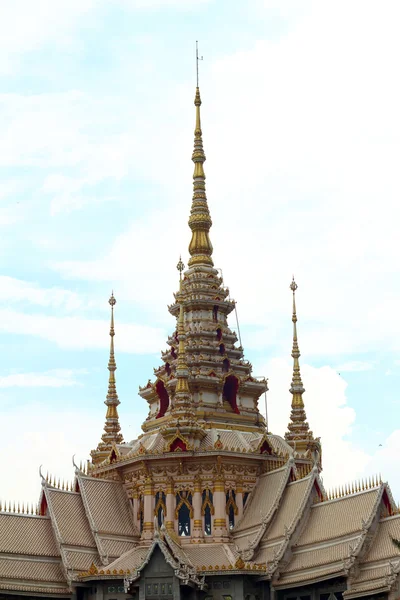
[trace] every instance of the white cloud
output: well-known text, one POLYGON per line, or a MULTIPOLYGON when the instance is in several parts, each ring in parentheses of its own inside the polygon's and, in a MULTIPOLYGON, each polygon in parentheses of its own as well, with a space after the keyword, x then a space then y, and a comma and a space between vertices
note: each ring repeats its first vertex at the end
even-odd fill
MULTIPOLYGON (((105 348, 109 346, 109 339, 108 334, 109 322, 92 319, 84 319, 76 317, 56 317, 39 314, 29 314, 6 309, 0 309, 0 331, 20 335, 32 335, 55 343, 62 348, 75 348, 79 349, 100 348, 105 348)), ((118 351, 143 354, 154 353, 156 348, 163 348, 165 345, 166 333, 160 329, 148 326, 129 323, 118 323, 115 341, 118 351)))
POLYGON ((76 374, 82 374, 83 370, 56 369, 41 373, 13 373, 4 376, 0 376, 0 388, 23 387, 31 388, 36 387, 50 387, 54 388, 74 386, 79 384, 76 378, 76 374))
POLYGON ((21 56, 28 52, 34 51, 49 43, 54 47, 67 47, 72 50, 74 43, 71 31, 84 14, 88 12, 93 5, 93 0, 61 0, 56 3, 51 0, 39 0, 33 4, 30 0, 13 0, 13 2, 3 2, 0 25, 0 72, 7 74, 15 71, 21 56))
POLYGON ((24 302, 45 307, 49 307, 62 308, 71 311, 78 309, 87 304, 83 297, 74 292, 56 287, 48 288, 41 287, 36 283, 26 281, 6 276, 0 276, 0 301, 7 302, 8 304, 18 302, 24 302))
POLYGON ((371 370, 375 368, 375 361, 366 361, 352 360, 354 361, 349 361, 336 366, 335 368, 339 373, 342 372, 358 372, 371 370))

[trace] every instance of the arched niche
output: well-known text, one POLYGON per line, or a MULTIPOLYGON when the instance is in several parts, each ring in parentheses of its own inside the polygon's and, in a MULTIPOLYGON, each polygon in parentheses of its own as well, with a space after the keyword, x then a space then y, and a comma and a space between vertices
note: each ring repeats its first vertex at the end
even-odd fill
POLYGON ((164 384, 162 380, 158 380, 155 386, 155 389, 160 402, 159 411, 156 418, 160 418, 164 416, 169 406, 169 396, 164 384))
POLYGON ((176 437, 173 441, 170 446, 170 452, 181 451, 187 451, 187 446, 185 442, 180 438, 176 437))
POLYGON ((236 414, 241 414, 237 405, 237 394, 239 386, 239 381, 237 377, 233 375, 230 375, 226 377, 223 389, 223 400, 226 400, 230 405, 232 409, 236 414))

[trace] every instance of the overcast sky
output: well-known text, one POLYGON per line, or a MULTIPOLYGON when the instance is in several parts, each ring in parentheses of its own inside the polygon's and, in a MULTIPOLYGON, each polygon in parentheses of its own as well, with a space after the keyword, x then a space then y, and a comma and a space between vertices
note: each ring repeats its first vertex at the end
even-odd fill
POLYGON ((195 40, 199 39, 203 137, 206 155, 207 192, 213 223, 214 261, 237 303, 243 346, 256 374, 269 377, 268 410, 270 431, 284 435, 290 412, 291 346, 291 276, 297 279, 298 328, 306 409, 311 428, 323 443, 324 481, 328 487, 380 472, 399 498, 400 407, 399 232, 400 84, 398 74, 400 5, 397 0, 308 1, 156 0, 9 0, 0 7, 0 319, 0 415, 4 447, 0 470, 2 499, 36 501, 40 488, 39 465, 60 477, 73 478, 72 455, 85 459, 101 437, 105 413, 110 291, 115 293, 117 381, 122 429, 127 441, 137 436, 148 407, 136 392, 151 377, 175 322, 166 309, 179 285, 176 266, 180 253, 187 264, 190 231, 187 225, 192 191, 195 70, 195 40))

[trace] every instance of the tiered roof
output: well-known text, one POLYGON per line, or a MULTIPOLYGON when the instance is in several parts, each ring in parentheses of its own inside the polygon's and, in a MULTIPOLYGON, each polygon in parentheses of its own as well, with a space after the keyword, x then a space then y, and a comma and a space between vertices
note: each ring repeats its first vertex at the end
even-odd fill
POLYGON ((117 409, 119 402, 115 383, 114 330, 114 295, 110 299, 111 310, 109 378, 106 421, 101 441, 92 454, 92 464, 88 474, 77 468, 72 489, 61 489, 43 478, 38 515, 0 511, 0 589, 57 596, 70 596, 75 585, 92 580, 125 579, 126 587, 138 579, 155 552, 160 552, 180 580, 204 589, 206 576, 223 574, 254 575, 281 590, 336 577, 347 578, 346 598, 391 591, 399 584, 400 554, 390 537, 400 538, 400 518, 387 484, 377 480, 361 487, 347 488, 332 498, 326 493, 321 478, 321 447, 308 426, 303 398, 304 389, 300 373, 295 294, 297 286, 293 279, 293 346, 292 411, 285 439, 269 432, 258 408, 259 397, 267 388, 267 382, 254 377, 227 319, 235 304, 213 264, 210 232, 211 222, 205 190, 204 155, 200 116, 201 95, 197 86, 195 95, 196 119, 194 150, 193 197, 189 223, 192 232, 188 270, 179 260, 180 286, 169 312, 176 318, 176 330, 168 339, 168 350, 162 354, 163 363, 155 372, 155 380, 140 388, 140 394, 149 404, 150 411, 139 439, 123 444, 117 409), (146 522, 148 537, 139 534, 128 493, 138 502, 138 488, 154 496, 153 484, 172 480, 186 484, 201 472, 210 488, 218 477, 219 493, 225 499, 226 481, 243 484, 245 477, 250 495, 235 528, 219 538, 183 540, 170 529, 146 522))

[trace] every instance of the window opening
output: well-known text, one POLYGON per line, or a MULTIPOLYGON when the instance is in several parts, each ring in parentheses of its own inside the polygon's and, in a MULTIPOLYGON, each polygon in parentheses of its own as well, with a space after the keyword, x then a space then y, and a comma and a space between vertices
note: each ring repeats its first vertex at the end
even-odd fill
POLYGON ((162 380, 158 380, 155 387, 156 391, 158 397, 160 402, 159 411, 156 418, 160 418, 164 416, 169 406, 169 398, 168 393, 162 380))
POLYGON ((222 338, 222 332, 221 328, 217 328, 216 333, 217 340, 220 341, 222 338))
POLYGON ((236 503, 236 495, 234 490, 230 489, 226 494, 226 512, 228 516, 229 524, 229 530, 233 529, 235 522, 235 517, 238 513, 238 509, 236 503))
POLYGON ((214 322, 218 322, 218 307, 216 304, 213 308, 213 320, 214 322))
POLYGON ((138 509, 137 518, 139 521, 140 532, 142 533, 143 529, 144 519, 144 499, 143 495, 140 495, 139 498, 138 509))
POLYGON ((159 527, 161 527, 164 521, 164 517, 165 517, 167 513, 166 508, 166 496, 164 492, 160 491, 155 494, 155 506, 154 513, 157 518, 157 522, 159 527))
POLYGON ((192 498, 192 494, 186 490, 182 490, 176 494, 176 506, 175 517, 178 521, 178 532, 179 536, 190 536, 191 532, 191 518, 193 517, 192 498))
POLYGON ((220 344, 219 349, 219 353, 222 355, 224 355, 225 351, 225 346, 224 344, 220 344))
POLYGON ((230 366, 230 362, 229 360, 225 358, 223 361, 222 366, 222 371, 225 372, 229 372, 230 366))
POLYGON ((205 489, 202 494, 202 508, 201 512, 204 517, 204 531, 205 535, 211 535, 212 531, 212 515, 214 514, 213 497, 211 490, 205 489))
POLYGON ((230 405, 232 409, 236 414, 240 414, 237 404, 237 393, 239 385, 238 379, 233 375, 229 375, 225 380, 223 391, 223 400, 226 400, 230 405))

